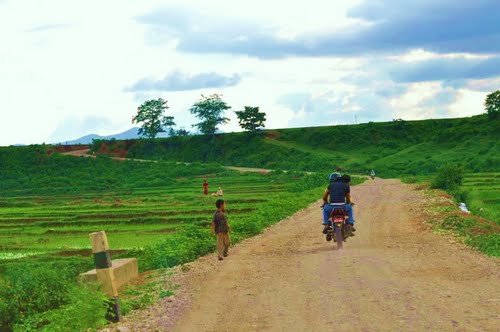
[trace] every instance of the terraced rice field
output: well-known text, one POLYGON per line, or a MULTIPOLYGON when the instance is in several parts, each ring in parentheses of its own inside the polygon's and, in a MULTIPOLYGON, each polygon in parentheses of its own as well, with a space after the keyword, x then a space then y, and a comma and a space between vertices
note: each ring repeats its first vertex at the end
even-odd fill
MULTIPOLYGON (((198 177, 193 179, 180 179, 173 185, 129 190, 73 193, 43 196, 0 197, 0 260, 8 260, 30 256, 36 257, 45 256, 91 256, 89 233, 103 230, 107 232, 110 248, 116 252, 143 247, 163 240, 184 224, 197 224, 208 227, 215 209, 216 197, 202 195, 202 179, 198 177)), ((284 182, 274 175, 242 174, 235 172, 228 172, 229 176, 208 177, 210 192, 215 192, 219 185, 224 191, 224 198, 227 202, 229 220, 246 217, 252 213, 258 204, 264 204, 270 199, 284 190, 284 182)))
POLYGON ((465 178, 463 186, 467 193, 468 208, 474 213, 496 222, 496 223, 500 224, 500 173, 476 173, 474 174, 467 174, 465 178))

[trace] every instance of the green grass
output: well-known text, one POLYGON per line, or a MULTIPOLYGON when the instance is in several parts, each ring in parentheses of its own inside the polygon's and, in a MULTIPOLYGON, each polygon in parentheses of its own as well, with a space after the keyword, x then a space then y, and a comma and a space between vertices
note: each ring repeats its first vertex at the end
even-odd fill
MULTIPOLYGON (((500 173, 496 172, 487 172, 483 173, 466 173, 461 187, 450 192, 454 196, 455 206, 441 206, 432 208, 433 212, 437 212, 443 217, 435 222, 435 226, 439 229, 451 231, 464 239, 467 244, 476 248, 488 255, 498 257, 500 256, 500 201, 499 197, 500 185, 500 173), (465 202, 468 208, 473 215, 464 215, 458 212, 458 203, 465 202), (484 218, 479 220, 476 216, 484 218)), ((433 180, 433 176, 405 176, 401 179, 407 183, 426 183, 428 186, 433 180)))
MULTIPOLYGON (((93 268, 89 232, 106 230, 113 257, 137 257, 141 271, 164 268, 191 261, 213 250, 216 242, 209 234, 209 227, 215 208, 216 197, 202 195, 202 179, 207 176, 212 193, 219 185, 223 188, 234 243, 260 232, 266 227, 290 215, 320 197, 327 180, 323 176, 273 172, 269 174, 241 173, 224 169, 217 165, 179 165, 167 162, 161 163, 118 162, 108 158, 88 159, 54 155, 48 158, 40 147, 28 147, 23 155, 19 149, 0 150, 0 157, 8 161, 0 165, 0 175, 4 181, 0 187, 0 286, 7 284, 0 291, 0 329, 15 327, 20 330, 38 328, 50 330, 64 325, 64 313, 72 313, 87 290, 76 284, 76 275, 93 268), (51 277, 60 270, 68 271, 63 279, 54 280, 62 290, 58 298, 47 297, 46 287, 33 288, 33 280, 42 278, 53 288, 51 277), (26 299, 13 296, 9 291, 14 288, 31 295, 30 300, 38 304, 23 312, 26 299), (58 179, 63 172, 67 178, 66 185, 52 185, 54 179, 58 179), (40 157, 33 160, 32 153, 40 157)), ((138 297, 131 297, 125 306, 129 310, 146 305, 159 298, 170 296, 173 289, 144 288, 138 297)), ((83 314, 70 325, 81 331, 81 326, 96 327, 103 321, 95 316, 96 325, 90 324, 92 316, 102 313, 96 309, 83 314)))
MULTIPOLYGON (((129 194, 110 191, 106 192, 107 198, 97 193, 93 196, 68 195, 51 199, 31 196, 29 208, 25 205, 26 197, 17 197, 20 207, 16 207, 16 198, 0 201, 0 204, 8 202, 9 207, 0 210, 0 246, 2 253, 17 248, 21 248, 25 251, 47 252, 60 250, 66 252, 73 249, 90 249, 88 233, 103 230, 108 231, 110 244, 113 249, 128 249, 146 246, 162 240, 180 226, 187 224, 209 223, 215 209, 214 204, 215 198, 200 193, 201 185, 192 181, 178 181, 174 185, 161 188, 142 189, 129 194)), ((224 198, 228 201, 230 218, 246 218, 258 206, 285 190, 283 176, 243 174, 226 171, 220 179, 210 179, 211 188, 222 186, 225 192, 224 198), (230 180, 239 180, 232 184, 230 180)))
POLYGON ((132 158, 172 160, 190 162, 217 162, 227 165, 308 171, 330 171, 337 166, 350 172, 363 173, 371 169, 377 170, 377 175, 383 177, 396 177, 404 175, 424 175, 434 173, 442 164, 455 163, 462 165, 468 172, 500 172, 500 134, 497 121, 490 120, 484 115, 467 118, 414 121, 402 121, 340 126, 267 130, 263 131, 261 135, 250 135, 243 133, 220 134, 210 141, 205 136, 180 137, 152 140, 130 140, 125 142, 98 142, 95 146, 103 146, 101 151, 108 151, 116 146, 127 147, 127 156, 132 158))
MULTIPOLYGON (((486 223, 468 218, 443 218, 439 227, 456 232, 467 238, 468 243, 493 256, 498 255, 498 241, 500 157, 500 135, 497 122, 487 120, 484 115, 471 118, 362 124, 354 126, 342 126, 269 130, 255 136, 242 133, 216 135, 212 141, 203 136, 177 137, 167 139, 97 142, 94 146, 110 151, 126 148, 127 156, 133 158, 162 160, 157 163, 142 163, 131 161, 115 161, 99 155, 97 159, 68 157, 56 154, 48 156, 49 146, 9 147, 0 149, 0 328, 17 326, 20 330, 39 328, 56 329, 69 323, 64 317, 83 306, 82 296, 90 291, 77 286, 75 282, 77 274, 93 267, 88 232, 106 230, 114 257, 137 256, 141 271, 164 268, 191 261, 214 250, 214 241, 207 232, 213 211, 215 198, 201 195, 203 178, 208 177, 212 193, 219 186, 223 187, 227 202, 233 242, 259 233, 266 227, 292 214, 321 196, 326 179, 316 174, 327 174, 338 167, 345 171, 363 173, 372 168, 382 177, 405 177, 408 182, 430 181, 441 164, 453 163, 463 166, 467 174, 462 190, 467 194, 454 193, 465 199, 471 211, 493 221, 486 223), (291 170, 291 173, 274 172, 266 175, 228 171, 217 164, 291 170), (61 291, 56 298, 49 297, 43 287, 33 287, 33 280, 50 288, 54 271, 66 271, 63 278, 58 279, 61 291), (13 288, 27 297, 12 296, 13 288), (301 171, 314 171, 316 175, 305 176, 301 171), (36 304, 26 309, 25 301, 36 304)), ((157 288, 154 284, 131 293, 130 310, 169 295, 176 290, 157 288)), ((99 311, 88 310, 72 323, 76 330, 84 330, 81 326, 96 327, 103 323, 98 319, 99 311)))
POLYGON ((467 174, 464 181, 463 189, 466 193, 466 200, 468 208, 475 214, 494 221, 498 224, 500 224, 500 173, 480 173, 476 174, 467 174))
MULTIPOLYGON (((451 194, 458 193, 460 197, 454 197, 457 202, 465 202, 469 210, 475 215, 483 217, 500 225, 500 172, 485 172, 483 173, 465 173, 464 181, 460 188, 457 192, 451 192, 451 194)), ((402 177, 403 182, 410 183, 431 183, 434 175, 419 176, 407 175, 402 177)))

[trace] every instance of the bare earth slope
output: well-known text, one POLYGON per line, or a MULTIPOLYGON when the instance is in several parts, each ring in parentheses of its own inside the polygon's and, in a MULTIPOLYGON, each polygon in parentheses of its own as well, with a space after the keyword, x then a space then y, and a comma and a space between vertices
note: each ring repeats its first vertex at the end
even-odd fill
POLYGON ((315 204, 269 229, 263 234, 243 242, 232 249, 228 258, 220 263, 213 254, 190 264, 191 270, 179 273, 178 281, 182 286, 174 300, 164 300, 152 308, 132 314, 121 324, 133 330, 161 331, 173 329, 177 331, 436 331, 500 331, 500 265, 498 260, 488 258, 461 245, 450 242, 446 236, 436 235, 424 229, 420 207, 425 203, 421 193, 395 180, 374 180, 353 188, 357 220, 357 236, 349 239, 341 251, 335 250, 332 242, 326 242, 321 233, 319 204, 315 204))

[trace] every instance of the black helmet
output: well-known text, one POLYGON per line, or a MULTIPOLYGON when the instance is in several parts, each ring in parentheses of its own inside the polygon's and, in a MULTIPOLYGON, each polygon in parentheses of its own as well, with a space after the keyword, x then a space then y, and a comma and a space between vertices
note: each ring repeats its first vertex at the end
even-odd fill
POLYGON ((341 176, 341 181, 347 183, 349 183, 351 181, 351 177, 349 175, 345 174, 341 176))
POLYGON ((329 178, 330 182, 334 182, 341 177, 340 173, 336 172, 332 173, 329 176, 329 178))

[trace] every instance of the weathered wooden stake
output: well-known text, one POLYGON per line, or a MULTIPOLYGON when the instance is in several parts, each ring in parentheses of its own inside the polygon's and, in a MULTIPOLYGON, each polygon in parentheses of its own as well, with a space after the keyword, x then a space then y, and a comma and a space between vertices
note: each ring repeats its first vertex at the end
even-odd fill
POLYGON ((114 322, 118 322, 121 318, 120 308, 118 294, 118 289, 116 285, 114 273, 112 267, 112 263, 107 239, 105 231, 90 233, 90 237, 92 244, 92 251, 96 268, 97 279, 103 286, 103 290, 110 298, 110 306, 106 318, 114 322))

